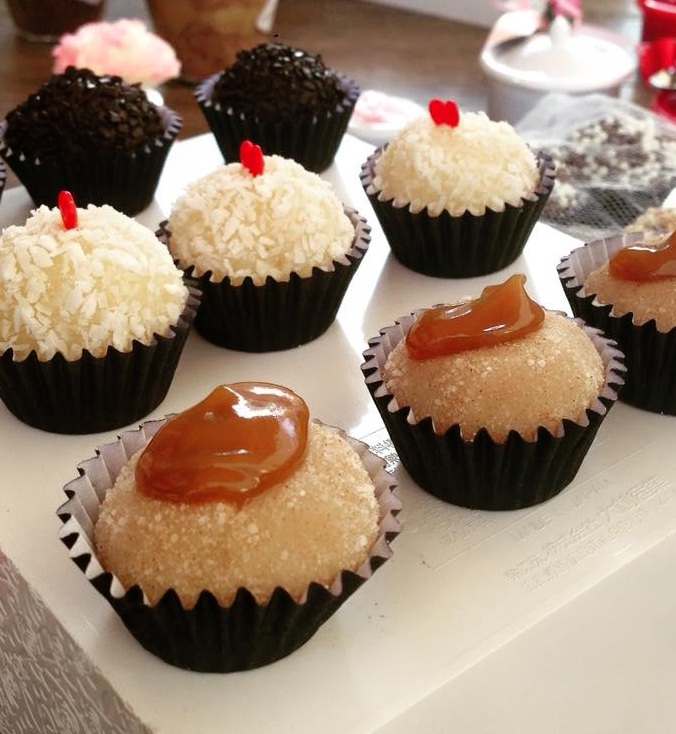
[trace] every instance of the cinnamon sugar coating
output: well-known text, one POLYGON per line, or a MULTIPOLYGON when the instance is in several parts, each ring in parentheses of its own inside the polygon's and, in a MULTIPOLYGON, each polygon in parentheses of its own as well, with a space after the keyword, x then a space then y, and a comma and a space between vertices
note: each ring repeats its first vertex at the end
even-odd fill
POLYGON ((356 570, 366 561, 378 534, 379 511, 373 484, 358 455, 343 438, 324 426, 311 422, 307 455, 302 466, 289 478, 252 499, 240 508, 225 502, 194 504, 164 502, 141 494, 136 490, 133 476, 138 454, 126 464, 103 502, 95 530, 95 541, 102 566, 115 574, 126 588, 139 584, 153 605, 170 587, 176 591, 185 607, 193 607, 203 589, 212 592, 224 607, 231 603, 239 587, 246 587, 260 603, 265 603, 278 585, 283 587, 299 600, 312 581, 329 586, 343 569, 356 570))
POLYGON ((525 440, 535 440, 538 427, 542 426, 557 435, 562 419, 579 420, 598 397, 604 385, 604 369, 601 357, 592 342, 577 323, 563 315, 547 312, 541 328, 520 339, 497 346, 465 351, 453 355, 418 361, 410 359, 403 338, 392 351, 383 369, 384 384, 395 397, 399 407, 409 406, 416 422, 430 416, 438 434, 459 423, 464 440, 472 440, 481 428, 485 428, 496 442, 504 441, 511 429, 517 431, 525 440))
POLYGON ((655 318, 657 330, 666 332, 676 327, 676 278, 667 278, 655 281, 635 282, 613 277, 609 271, 609 262, 587 275, 584 285, 586 293, 595 296, 595 302, 604 305, 612 305, 612 315, 618 318, 628 313, 633 313, 633 323, 637 326, 642 325, 655 318))

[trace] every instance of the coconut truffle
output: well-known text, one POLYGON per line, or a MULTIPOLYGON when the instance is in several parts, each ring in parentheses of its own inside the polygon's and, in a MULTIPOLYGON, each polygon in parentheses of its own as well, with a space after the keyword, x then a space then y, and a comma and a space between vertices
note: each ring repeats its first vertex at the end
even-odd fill
POLYGON ((35 210, 24 225, 7 227, 0 237, 0 353, 12 348, 16 360, 22 360, 33 350, 41 361, 60 353, 68 360, 77 360, 85 349, 95 357, 104 356, 110 345, 121 352, 130 351, 134 339, 146 345, 152 342, 154 334, 167 336, 180 317, 189 295, 182 274, 151 230, 107 205, 99 207, 91 205, 84 209, 77 209, 78 225, 71 229, 64 228, 59 209, 42 206, 35 210))
POLYGON ((655 318, 657 330, 667 332, 676 326, 676 277, 642 282, 631 281, 615 277, 609 272, 610 264, 607 262, 589 274, 584 283, 585 292, 595 295, 595 303, 602 305, 612 305, 612 316, 620 317, 628 313, 633 313, 633 323, 637 326, 642 325, 655 318))
POLYGON ((394 206, 409 205, 411 212, 415 213, 427 208, 431 216, 436 216, 446 209, 452 216, 460 216, 466 211, 480 217, 488 209, 498 212, 504 211, 506 205, 519 206, 522 200, 532 195, 540 179, 536 157, 508 122, 492 122, 485 113, 460 112, 458 126, 436 124, 429 115, 420 116, 407 125, 384 150, 376 165, 373 187, 380 191, 380 199, 394 199, 394 206))
POLYGON ((225 501, 196 504, 166 502, 143 495, 135 488, 134 473, 139 453, 128 462, 105 497, 95 528, 95 541, 101 564, 116 575, 126 588, 138 583, 153 605, 172 587, 185 607, 192 607, 203 590, 210 590, 222 605, 230 604, 240 586, 249 590, 259 603, 265 603, 278 585, 299 599, 312 581, 328 586, 343 569, 357 570, 365 561, 378 534, 378 509, 373 483, 355 451, 338 435, 320 424, 310 423, 306 459, 291 476, 238 507, 225 501))
POLYGON ((503 442, 511 430, 515 430, 526 440, 535 440, 538 427, 543 426, 556 436, 563 418, 578 421, 599 396, 604 384, 604 365, 596 347, 576 322, 560 314, 545 311, 545 319, 540 328, 519 339, 496 346, 470 350, 426 360, 414 360, 409 357, 405 340, 401 340, 390 354, 384 366, 383 376, 387 389, 394 395, 399 406, 409 406, 416 422, 431 416, 436 433, 441 434, 458 423, 465 441, 472 440, 480 429, 485 427, 495 442, 503 442))
POLYGON ((264 285, 267 276, 279 281, 287 281, 291 272, 307 278, 315 267, 331 271, 333 261, 347 263, 346 256, 354 241, 355 229, 329 183, 292 160, 275 155, 264 157, 264 174, 254 176, 240 163, 227 164, 190 185, 174 205, 167 225, 171 232, 170 249, 183 268, 194 266, 193 274, 199 277, 211 270, 211 280, 217 282, 228 277, 235 286, 250 275, 255 285, 264 285))

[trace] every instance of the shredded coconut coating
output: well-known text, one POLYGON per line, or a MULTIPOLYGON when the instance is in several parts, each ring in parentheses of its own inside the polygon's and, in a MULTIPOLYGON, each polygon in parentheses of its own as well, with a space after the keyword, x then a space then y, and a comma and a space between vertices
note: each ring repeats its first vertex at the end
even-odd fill
POLYGON ((604 382, 604 368, 602 359, 593 343, 578 324, 566 317, 547 312, 542 327, 523 338, 494 347, 487 347, 423 361, 409 359, 403 338, 389 355, 383 370, 384 383, 400 407, 409 406, 416 422, 431 415, 437 433, 442 433, 458 423, 464 440, 472 440, 481 428, 485 427, 496 442, 505 441, 510 430, 515 430, 527 441, 535 440, 538 427, 543 426, 556 436, 562 419, 579 420, 600 395, 604 382))
POLYGON ((134 470, 139 453, 127 463, 103 501, 95 529, 95 541, 102 566, 115 574, 126 588, 138 583, 153 604, 170 588, 175 589, 185 607, 193 607, 201 591, 210 590, 223 606, 231 603, 239 587, 246 587, 261 604, 268 600, 277 586, 282 586, 299 600, 312 580, 328 587, 343 568, 355 571, 365 562, 378 534, 379 511, 373 484, 358 455, 342 437, 323 426, 311 422, 307 455, 301 467, 283 482, 248 500, 240 509, 227 502, 196 504, 164 502, 141 494, 135 489, 134 470))
POLYGON ((505 205, 519 206, 522 200, 533 194, 540 177, 535 156, 509 123, 492 121, 482 112, 461 114, 458 126, 436 125, 429 115, 420 116, 407 125, 389 144, 376 163, 373 185, 383 200, 394 199, 394 206, 408 206, 414 214, 427 207, 430 215, 436 217, 445 209, 453 216, 460 216, 466 211, 480 217, 488 209, 498 212, 504 211, 505 205))
POLYGON ((167 335, 178 321, 188 296, 181 271, 175 266, 168 252, 151 230, 107 205, 99 207, 90 205, 85 209, 77 209, 78 226, 68 230, 64 228, 59 210, 42 206, 35 210, 24 225, 7 227, 0 237, 0 353, 12 347, 16 360, 23 360, 33 349, 40 360, 49 360, 58 352, 68 360, 78 360, 85 349, 97 357, 104 356, 109 345, 122 352, 131 350, 133 340, 150 345, 154 334, 167 335))
POLYGON ((183 268, 194 265, 196 277, 212 270, 212 281, 218 282, 228 276, 235 286, 247 276, 251 276, 255 285, 263 284, 268 276, 278 281, 288 281, 292 271, 307 278, 315 267, 331 271, 333 260, 347 263, 345 256, 352 246, 355 230, 330 184, 292 160, 273 155, 264 157, 264 174, 253 177, 241 163, 227 164, 190 185, 173 207, 168 224, 171 234, 170 249, 183 268))
POLYGON ((635 325, 640 326, 655 318, 657 330, 666 332, 676 327, 676 278, 669 278, 651 282, 634 282, 613 277, 609 271, 609 263, 605 264, 588 275, 584 284, 585 292, 596 297, 594 302, 605 305, 612 305, 611 315, 620 317, 628 313, 633 313, 632 321, 635 325))

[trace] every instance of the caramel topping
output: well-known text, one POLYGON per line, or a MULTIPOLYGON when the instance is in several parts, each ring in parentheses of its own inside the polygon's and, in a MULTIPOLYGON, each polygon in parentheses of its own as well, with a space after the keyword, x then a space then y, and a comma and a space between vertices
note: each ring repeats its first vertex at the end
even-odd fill
POLYGON ((136 485, 143 494, 166 501, 194 503, 214 501, 226 501, 240 506, 249 499, 290 476, 302 461, 306 451, 309 417, 309 408, 300 397, 286 388, 266 383, 243 382, 218 386, 206 399, 171 419, 158 431, 139 458, 135 473, 136 485))
POLYGON ((544 319, 544 310, 527 295, 524 286, 526 279, 524 275, 514 275, 502 284, 486 287, 479 298, 462 304, 438 307, 426 310, 410 329, 406 338, 406 348, 411 359, 424 360, 454 354, 462 351, 494 346, 520 338, 538 329, 544 319))
POLYGON ((618 251, 609 261, 609 271, 612 276, 621 279, 636 282, 646 282, 676 277, 676 231, 656 247, 642 244, 627 247, 618 251))

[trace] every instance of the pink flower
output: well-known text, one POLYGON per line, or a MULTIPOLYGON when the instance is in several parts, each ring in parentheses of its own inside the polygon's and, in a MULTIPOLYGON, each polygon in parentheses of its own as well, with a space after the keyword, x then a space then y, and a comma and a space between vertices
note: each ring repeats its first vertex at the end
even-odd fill
POLYGON ((64 34, 52 51, 54 73, 62 73, 71 65, 81 68, 88 68, 98 75, 117 75, 130 84, 140 83, 143 87, 152 87, 178 76, 181 66, 171 45, 147 29, 143 21, 136 19, 122 19, 114 22, 85 23, 73 33, 64 34))

